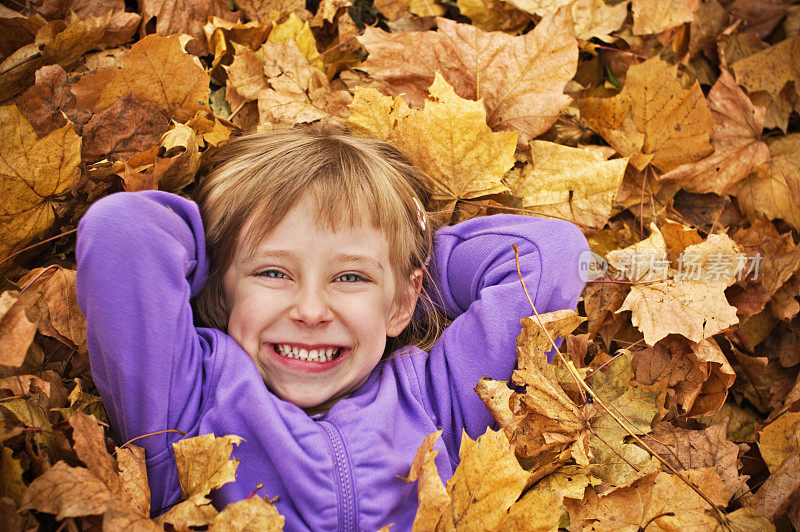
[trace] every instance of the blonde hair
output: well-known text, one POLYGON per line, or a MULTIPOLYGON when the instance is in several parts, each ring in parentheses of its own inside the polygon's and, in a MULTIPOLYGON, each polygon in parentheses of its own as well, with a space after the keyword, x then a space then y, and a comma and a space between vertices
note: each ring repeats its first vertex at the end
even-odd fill
POLYGON ((432 261, 434 221, 427 213, 431 200, 431 190, 427 178, 390 144, 378 140, 353 136, 345 129, 331 125, 316 124, 288 129, 247 133, 231 138, 208 163, 209 173, 201 179, 194 193, 205 227, 207 250, 211 266, 207 283, 193 302, 198 324, 227 331, 228 312, 221 278, 232 262, 238 239, 242 236, 241 245, 254 249, 302 199, 308 196, 316 205, 316 223, 335 231, 342 224, 355 225, 366 220, 387 237, 393 269, 397 272, 397 294, 403 294, 415 269, 422 269, 425 281, 412 322, 398 337, 389 339, 383 357, 410 343, 427 351, 437 338, 443 326, 443 319, 432 299, 428 262, 432 261), (241 235, 242 229, 252 220, 248 234, 241 235), (419 212, 418 201, 426 212, 419 212))

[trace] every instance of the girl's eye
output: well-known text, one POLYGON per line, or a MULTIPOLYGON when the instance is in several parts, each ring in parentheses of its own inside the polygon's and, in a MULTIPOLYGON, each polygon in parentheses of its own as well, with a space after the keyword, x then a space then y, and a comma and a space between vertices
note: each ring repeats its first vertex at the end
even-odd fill
POLYGON ((270 278, 281 279, 286 278, 286 275, 282 272, 278 270, 270 269, 271 270, 266 270, 256 273, 256 276, 270 278))
POLYGON ((347 283, 351 283, 365 281, 367 280, 363 277, 354 273, 346 273, 340 275, 337 279, 343 282, 347 283))

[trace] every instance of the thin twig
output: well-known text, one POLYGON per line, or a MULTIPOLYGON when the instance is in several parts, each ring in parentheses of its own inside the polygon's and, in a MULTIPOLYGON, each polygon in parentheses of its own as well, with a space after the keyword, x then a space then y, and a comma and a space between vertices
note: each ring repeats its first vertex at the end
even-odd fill
MULTIPOLYGON (((170 433, 172 432, 180 434, 182 436, 186 436, 187 433, 184 431, 176 429, 167 429, 163 430, 144 434, 136 437, 129 440, 120 446, 120 448, 123 448, 135 441, 142 438, 150 436, 155 435, 166 433, 170 433)), ((112 453, 112 454, 116 453, 116 450, 112 453)))
POLYGON ((77 228, 76 228, 57 235, 28 246, 22 249, 15 252, 1 260, 0 259, 0 264, 1 264, 9 260, 15 256, 33 248, 45 243, 62 237, 68 235, 77 231, 77 228))

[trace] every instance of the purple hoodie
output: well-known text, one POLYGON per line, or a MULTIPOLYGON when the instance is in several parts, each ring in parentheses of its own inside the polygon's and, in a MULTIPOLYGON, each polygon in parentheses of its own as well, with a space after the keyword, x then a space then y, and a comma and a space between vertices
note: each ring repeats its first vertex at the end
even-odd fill
MULTIPOLYGON (((436 464, 443 483, 453 476, 463 430, 474 440, 495 422, 473 389, 482 376, 508 381, 516 364, 515 340, 521 328, 520 319, 532 313, 516 273, 512 244, 519 245, 522 275, 540 313, 575 307, 584 284, 578 276, 578 255, 588 248, 584 235, 571 223, 516 215, 498 215, 479 218, 441 229, 436 235, 433 274, 445 300, 446 312, 454 320, 429 353, 413 347, 407 354, 379 363, 359 389, 323 414, 307 415, 300 407, 280 399, 268 390, 250 358, 231 337, 216 329, 194 327, 190 299, 201 289, 208 273, 203 227, 196 203, 162 191, 114 194, 94 203, 79 224, 77 251, 77 284, 79 304, 87 319, 91 371, 114 427, 122 440, 165 429, 181 429, 190 437, 208 433, 238 435, 245 439, 232 453, 241 460, 236 480, 211 494, 217 507, 248 497, 260 481, 265 486, 258 494, 279 498, 275 504, 290 531, 374 531, 392 522, 394 531, 410 530, 418 507, 416 482, 403 483, 424 436, 443 428, 436 464)), ((182 438, 177 432, 145 437, 136 443, 145 448, 154 515, 180 500, 181 492, 171 443, 182 438)))

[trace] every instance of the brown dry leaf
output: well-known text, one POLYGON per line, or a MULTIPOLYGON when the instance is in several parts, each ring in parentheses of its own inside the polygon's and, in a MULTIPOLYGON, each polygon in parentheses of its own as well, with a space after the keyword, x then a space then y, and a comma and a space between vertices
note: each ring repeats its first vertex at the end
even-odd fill
POLYGON ((439 73, 430 87, 431 100, 426 101, 423 111, 411 111, 398 122, 388 139, 405 155, 432 179, 434 191, 434 201, 441 202, 443 217, 450 213, 458 199, 468 199, 507 191, 501 180, 506 171, 514 165, 514 156, 517 134, 513 132, 493 133, 486 124, 486 116, 482 103, 461 99, 439 73))
POLYGON ((633 20, 633 34, 640 35, 655 34, 693 20, 695 12, 700 5, 700 0, 671 0, 667 2, 655 2, 647 0, 632 0, 633 20))
POLYGON ((238 14, 232 12, 227 9, 228 4, 222 0, 141 0, 139 7, 141 14, 141 31, 142 35, 152 31, 153 25, 157 34, 165 37, 174 34, 188 34, 195 38, 196 42, 204 52, 208 51, 203 27, 211 15, 234 23, 238 18, 238 14))
POLYGON ((512 446, 503 430, 496 431, 488 430, 475 441, 471 440, 467 434, 463 431, 459 453, 460 462, 453 476, 447 483, 447 491, 451 500, 450 510, 445 510, 442 519, 446 530, 457 528, 489 530, 496 530, 506 518, 508 510, 519 497, 528 480, 529 474, 519 465, 512 446))
POLYGON ((741 211, 753 220, 765 215, 772 219, 782 219, 796 229, 800 229, 800 157, 800 134, 795 133, 767 140, 771 159, 753 174, 739 183, 730 193, 736 197, 741 211))
POLYGON ((294 41, 290 41, 285 44, 265 43, 261 50, 263 61, 263 71, 268 79, 269 87, 261 89, 258 93, 258 103, 259 119, 261 124, 281 124, 292 125, 296 123, 313 122, 322 119, 331 119, 346 120, 348 113, 347 105, 352 101, 349 92, 345 90, 332 90, 324 73, 309 63, 294 41))
POLYGON ((55 219, 54 198, 68 191, 78 182, 81 142, 70 123, 39 140, 31 125, 19 112, 14 104, 0 107, 0 164, 0 257, 4 258, 12 251, 39 237, 50 228, 55 219))
POLYGON ((566 498, 575 499, 579 501, 583 499, 585 490, 588 486, 596 486, 601 484, 601 480, 591 475, 587 466, 571 465, 566 465, 561 467, 545 477, 533 487, 531 491, 553 494, 558 491, 566 498))
POLYGON ((693 56, 707 45, 714 42, 729 23, 729 12, 722 6, 718 0, 708 0, 700 3, 690 27, 689 54, 693 56))
POLYGON ((74 442, 73 449, 80 460, 86 465, 87 469, 106 485, 113 497, 119 498, 122 491, 122 483, 117 471, 116 461, 106 450, 104 430, 95 417, 76 410, 69 418, 68 423, 73 428, 72 437, 74 442))
POLYGON ((613 283, 589 283, 585 289, 582 295, 588 320, 588 333, 591 338, 602 328, 608 318, 613 318, 614 313, 623 303, 627 295, 629 288, 624 285, 613 283))
POLYGON ((649 446, 665 460, 678 470, 695 469, 713 467, 722 480, 729 498, 734 496, 739 490, 747 491, 745 483, 747 476, 740 476, 738 455, 740 450, 738 445, 728 440, 726 436, 726 426, 722 424, 713 425, 703 430, 690 430, 674 426, 670 423, 663 422, 656 425, 650 436, 645 439, 649 446))
POLYGON ((800 451, 800 412, 786 412, 761 430, 758 443, 760 453, 771 472, 776 472, 780 465, 790 456, 800 451))
POLYGON ((588 125, 602 136, 624 157, 631 157, 631 164, 640 170, 650 163, 661 171, 668 171, 682 164, 698 161, 711 152, 709 137, 714 124, 712 115, 703 96, 699 83, 695 82, 690 89, 684 89, 677 75, 677 68, 656 57, 641 64, 631 66, 627 74, 625 84, 621 92, 612 98, 586 98, 581 101, 581 116, 588 125))
MULTIPOLYGON (((800 90, 800 35, 778 43, 760 52, 750 55, 731 64, 730 68, 734 71, 736 82, 746 88, 750 94, 761 92, 767 93, 773 100, 778 101, 781 94, 789 83, 794 84, 794 89, 791 93, 791 99, 795 101, 800 90)), ((784 104, 782 110, 773 110, 779 115, 777 121, 785 124, 793 106, 784 104)), ((793 107, 798 110, 796 102, 793 107)))
POLYGON ((710 235, 704 242, 685 248, 682 264, 683 271, 673 277, 663 263, 666 252, 665 246, 659 245, 656 253, 641 255, 642 251, 633 251, 633 262, 621 263, 635 272, 631 279, 655 279, 649 282, 635 283, 618 313, 627 310, 633 311, 631 321, 643 334, 646 343, 651 346, 669 334, 680 334, 695 342, 699 342, 737 323, 736 308, 728 304, 723 291, 737 280, 735 273, 741 264, 741 255, 736 244, 726 234, 710 235))
POLYGON ((206 108, 209 95, 209 78, 197 59, 183 51, 180 36, 163 37, 156 35, 148 35, 133 45, 129 53, 124 57, 122 69, 105 70, 82 77, 72 88, 78 99, 78 107, 98 113, 108 108, 128 94, 140 102, 151 101, 167 112, 170 117, 180 122, 191 119, 197 111, 206 108))
POLYGON ((418 481, 418 498, 419 506, 412 526, 412 530, 434 530, 439 522, 443 513, 450 505, 450 498, 439 475, 435 460, 439 450, 433 448, 437 438, 442 434, 441 430, 426 436, 416 453, 408 477, 401 477, 404 482, 418 481))
POLYGON ((462 15, 469 17, 473 25, 487 31, 505 31, 512 34, 519 32, 527 26, 531 19, 528 15, 502 0, 457 0, 457 5, 462 15))
POLYGON ((695 163, 684 164, 656 178, 677 181, 685 190, 700 193, 713 192, 722 196, 734 185, 749 175, 755 167, 768 161, 770 156, 768 146, 760 139, 764 121, 765 108, 754 106, 744 92, 735 85, 733 78, 726 70, 722 70, 721 75, 710 91, 708 99, 711 112, 715 120, 715 124, 711 134, 711 141, 715 151, 710 156, 695 163))
POLYGON ((553 217, 571 221, 580 225, 603 227, 611 214, 612 204, 622 181, 627 163, 626 159, 607 160, 599 151, 582 148, 574 148, 544 141, 534 141, 530 143, 531 163, 526 165, 517 179, 506 181, 513 195, 522 198, 523 207, 534 210, 537 216, 553 217))
POLYGON ((5 390, 9 391, 11 395, 20 395, 27 394, 37 389, 46 395, 50 395, 50 383, 34 375, 17 375, 0 379, 0 390, 5 390))
POLYGON ((33 82, 35 73, 41 66, 57 64, 68 70, 72 68, 84 54, 99 45, 102 40, 111 17, 110 13, 103 17, 91 17, 81 20, 74 14, 68 23, 58 20, 49 23, 38 29, 35 41, 20 48, 3 61, 0 66, 0 101, 6 100, 24 90, 33 82))
POLYGON ((667 406, 682 416, 693 417, 712 415, 720 409, 727 396, 727 392, 733 383, 736 375, 718 345, 710 338, 695 344, 675 335, 659 342, 653 347, 638 352, 633 364, 636 381, 647 386, 666 381, 671 391, 667 406))
POLYGON ((587 41, 594 37, 607 41, 611 41, 610 33, 619 29, 624 22, 627 16, 629 2, 625 1, 614 5, 609 5, 601 0, 508 0, 509 4, 524 12, 542 17, 556 13, 559 8, 571 5, 571 12, 574 23, 574 31, 577 38, 587 41))
POLYGON ((87 353, 86 320, 79 308, 77 301, 76 280, 76 271, 55 266, 33 269, 17 282, 22 290, 28 315, 38 324, 39 332, 57 339, 69 345, 74 345, 80 352, 87 353))
POLYGON ((39 29, 49 23, 43 17, 38 14, 34 14, 29 17, 3 15, 0 19, 0 61, 3 61, 17 50, 27 45, 34 43, 39 29))
POLYGON ((773 294, 800 268, 800 246, 796 245, 791 234, 787 232, 781 235, 772 223, 764 219, 760 219, 753 223, 750 228, 739 230, 731 236, 742 248, 745 254, 749 257, 760 256, 757 274, 757 279, 769 295, 773 294))
MULTIPOLYGON (((29 347, 33 340, 37 328, 35 323, 29 321, 25 311, 25 302, 17 291, 4 291, 0 296, 0 364, 12 367, 19 367, 23 362, 29 347)), ((25 392, 20 390, 20 394, 25 392)))
POLYGON ((285 518, 279 514, 276 508, 259 495, 227 505, 216 517, 208 530, 216 532, 279 532, 283 530, 285 518))
POLYGON ((571 99, 563 93, 564 86, 575 75, 578 51, 568 9, 563 7, 554 16, 546 16, 531 32, 515 38, 501 32, 488 33, 468 24, 459 24, 446 19, 437 19, 437 32, 414 32, 390 34, 377 29, 368 28, 358 41, 369 51, 369 59, 359 68, 375 79, 387 82, 389 95, 402 95, 412 107, 421 107, 437 70, 462 98, 482 101, 487 113, 487 124, 495 131, 518 131, 521 146, 545 131, 553 124, 571 99))
POLYGON ((758 489, 749 503, 755 511, 767 518, 773 520, 785 513, 792 501, 792 496, 800 490, 800 453, 796 451, 786 458, 758 489))
MULTIPOLYGON (((577 406, 564 390, 556 374, 556 365, 548 363, 547 354, 552 348, 547 336, 536 318, 522 318, 523 328, 516 342, 519 368, 513 372, 511 381, 518 386, 526 385, 525 394, 512 394, 510 408, 514 415, 512 424, 503 427, 509 434, 519 456, 529 458, 546 458, 567 449, 577 463, 584 465, 589 463, 587 422, 593 412, 590 404, 577 406)), ((552 338, 562 337, 574 330, 583 319, 570 310, 562 310, 541 315, 542 323, 552 338)))
POLYGON ((237 0, 235 3, 245 14, 249 20, 254 21, 277 18, 282 13, 301 13, 305 12, 305 0, 237 0))
POLYGON ((119 496, 120 500, 129 506, 136 512, 143 516, 150 516, 150 492, 147 475, 144 449, 133 445, 129 445, 123 448, 116 448, 116 455, 119 474, 122 484, 122 491, 119 496))
POLYGON ((210 491, 235 480, 235 473, 240 459, 229 460, 234 445, 241 443, 242 438, 232 435, 227 435, 216 438, 213 433, 181 440, 173 444, 178 471, 179 480, 185 500, 179 503, 157 519, 158 524, 170 523, 177 528, 210 525, 218 514, 207 497, 210 491))
POLYGON ((65 408, 59 407, 50 409, 60 412, 65 420, 70 419, 73 414, 78 411, 93 416, 108 426, 109 421, 100 397, 84 392, 81 379, 74 378, 76 385, 66 398, 69 402, 69 406, 65 408))
POLYGON ((769 301, 768 306, 771 313, 777 318, 785 321, 789 321, 800 312, 800 272, 797 272, 792 276, 773 294, 773 298, 769 301))
POLYGON ((35 85, 18 97, 16 101, 19 111, 30 123, 39 138, 43 138, 53 131, 65 126, 69 119, 73 124, 77 133, 81 135, 83 126, 89 118, 89 114, 77 108, 75 95, 70 92, 70 84, 65 71, 60 65, 51 65, 40 68, 35 74, 35 85))
MULTIPOLYGON (((631 486, 618 489, 601 497, 589 488, 583 501, 565 500, 570 516, 571 526, 590 527, 597 531, 621 530, 634 532, 646 526, 654 530, 701 530, 713 528, 716 519, 710 515, 711 506, 676 476, 663 472, 649 474, 631 486)), ((721 480, 712 468, 685 471, 684 475, 718 506, 724 507, 728 501, 721 480)))
POLYGON ((94 115, 85 125, 81 157, 83 162, 90 163, 104 159, 115 160, 125 160, 157 143, 162 135, 170 128, 170 121, 167 115, 157 104, 150 101, 141 102, 130 96, 124 96, 106 109, 94 115))
POLYGON ((21 509, 31 509, 56 515, 56 519, 61 520, 71 517, 78 517, 90 515, 102 515, 113 503, 112 496, 106 485, 86 469, 78 467, 70 467, 64 461, 59 461, 42 475, 33 480, 26 491, 21 509))
POLYGON ((203 28, 209 50, 214 56, 212 63, 212 68, 210 72, 213 78, 224 81, 224 77, 219 77, 217 69, 220 65, 230 65, 234 52, 233 43, 243 45, 252 50, 256 50, 264 43, 272 28, 272 21, 267 20, 261 21, 254 21, 246 23, 233 22, 217 17, 211 16, 203 28))

